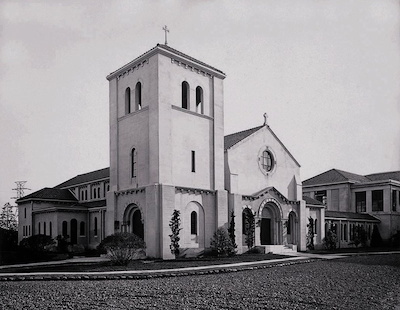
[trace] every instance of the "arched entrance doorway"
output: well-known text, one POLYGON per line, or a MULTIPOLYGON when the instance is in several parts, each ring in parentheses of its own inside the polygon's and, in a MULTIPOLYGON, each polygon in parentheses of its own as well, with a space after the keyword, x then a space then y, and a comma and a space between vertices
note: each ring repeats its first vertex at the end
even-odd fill
POLYGON ((287 225, 287 243, 290 244, 297 244, 297 226, 296 222, 297 222, 296 218, 296 214, 293 211, 289 213, 289 215, 287 225))
POLYGON ((259 217, 260 217, 259 225, 260 229, 260 245, 273 245, 282 244, 282 237, 281 218, 281 214, 278 207, 275 203, 267 201, 262 203, 260 207, 259 217))
POLYGON ((123 231, 133 233, 143 239, 144 239, 144 225, 142 216, 141 212, 139 208, 136 204, 131 204, 125 209, 123 221, 123 231))

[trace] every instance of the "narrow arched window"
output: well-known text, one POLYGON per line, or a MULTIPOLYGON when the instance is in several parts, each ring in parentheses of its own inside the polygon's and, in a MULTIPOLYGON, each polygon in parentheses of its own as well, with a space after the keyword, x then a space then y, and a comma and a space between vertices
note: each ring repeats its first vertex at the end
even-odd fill
POLYGON ((52 237, 52 222, 49 222, 49 236, 52 237))
POLYGON ((38 226, 38 234, 41 234, 41 224, 39 221, 38 226))
POLYGON ((47 231, 46 222, 43 223, 44 231, 44 235, 48 234, 47 233, 47 231))
POLYGON ((186 109, 190 109, 189 102, 190 97, 189 94, 189 84, 185 81, 183 82, 182 83, 182 108, 186 109))
POLYGON ((318 234, 318 230, 317 225, 318 221, 319 220, 315 219, 314 224, 314 233, 317 234, 318 234))
POLYGON ((93 198, 96 199, 97 197, 97 195, 96 188, 93 188, 93 198))
POLYGON ((137 82, 135 89, 135 100, 136 110, 141 110, 142 106, 142 86, 140 82, 137 82))
POLYGON ((203 114, 204 113, 203 100, 203 90, 199 85, 196 89, 196 112, 199 113, 203 114))
POLYGON ((133 148, 131 152, 131 177, 134 178, 137 176, 137 152, 135 148, 133 148))
POLYGON ((99 199, 100 197, 100 188, 101 187, 97 188, 97 195, 99 199))
POLYGON ((97 236, 98 234, 98 221, 96 216, 94 219, 94 236, 97 236))
POLYGON ((67 237, 68 234, 67 229, 67 221, 63 221, 62 224, 62 235, 63 237, 67 237))
POLYGON ((85 191, 81 190, 81 200, 84 200, 84 192, 85 191))
POLYGON ((81 221, 80 224, 80 236, 84 236, 85 234, 85 222, 81 221))
POLYGON ((128 88, 126 88, 125 93, 125 114, 127 114, 131 113, 131 90, 128 86, 128 88))
POLYGON ((85 193, 85 200, 89 199, 88 198, 88 193, 86 188, 85 193))
POLYGON ((191 234, 196 235, 197 235, 197 214, 194 210, 192 213, 191 211, 191 234))

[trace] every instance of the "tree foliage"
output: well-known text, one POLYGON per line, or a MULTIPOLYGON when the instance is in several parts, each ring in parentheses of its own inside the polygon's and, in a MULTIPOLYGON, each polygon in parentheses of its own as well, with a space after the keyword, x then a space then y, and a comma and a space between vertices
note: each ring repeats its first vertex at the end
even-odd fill
POLYGON ((229 236, 231 240, 233 246, 236 250, 237 246, 235 240, 235 215, 233 210, 232 210, 230 215, 231 219, 230 221, 228 230, 229 236))
POLYGON ((41 234, 39 235, 35 235, 25 238, 20 241, 20 247, 23 249, 30 251, 39 253, 40 252, 45 252, 55 245, 55 241, 50 236, 41 234))
POLYGON ((364 227, 365 226, 362 226, 358 225, 354 227, 353 236, 353 240, 348 244, 354 244, 357 248, 361 243, 361 246, 365 247, 367 244, 367 233, 364 227))
POLYGON ((324 245, 326 249, 332 250, 336 249, 338 239, 336 233, 334 233, 330 228, 326 233, 325 238, 322 239, 324 245))
POLYGON ((226 228, 222 227, 219 227, 211 239, 210 246, 211 246, 211 250, 219 256, 231 256, 235 254, 236 252, 230 236, 226 228))
POLYGON ((8 203, 6 203, 2 208, 0 215, 0 228, 4 228, 4 229, 17 231, 18 229, 18 223, 16 214, 13 210, 14 206, 12 206, 8 203))
POLYGON ((250 209, 249 208, 245 208, 243 212, 244 219, 244 223, 245 227, 244 226, 245 238, 245 242, 248 248, 249 249, 250 249, 254 246, 255 236, 255 219, 254 215, 250 209))
POLYGON ((180 211, 175 209, 173 212, 172 217, 170 221, 169 226, 171 228, 171 232, 172 232, 169 236, 171 240, 170 249, 172 254, 176 257, 178 257, 180 252, 180 247, 179 243, 180 239, 179 234, 182 228, 180 228, 181 223, 180 216, 180 211))
POLYGON ((308 250, 314 250, 314 221, 312 217, 309 217, 308 219, 308 223, 307 225, 308 229, 306 239, 306 246, 308 250))
POLYGON ((136 235, 132 233, 124 232, 116 233, 105 238, 100 244, 98 248, 100 251, 105 250, 108 256, 114 264, 119 265, 126 265, 133 260, 138 259, 143 253, 146 247, 145 243, 141 238, 136 235))

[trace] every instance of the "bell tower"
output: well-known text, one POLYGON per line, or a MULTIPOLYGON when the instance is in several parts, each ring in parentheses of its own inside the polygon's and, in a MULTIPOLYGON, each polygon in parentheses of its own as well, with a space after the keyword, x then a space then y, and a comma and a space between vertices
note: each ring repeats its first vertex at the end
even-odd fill
POLYGON ((148 255, 164 257, 169 250, 167 243, 169 231, 168 223, 173 210, 176 206, 175 187, 224 192, 224 164, 223 81, 226 75, 221 71, 165 45, 158 45, 106 77, 109 82, 110 119, 110 191, 107 197, 107 234, 127 230, 131 222, 123 215, 126 208, 134 204, 141 213, 144 226, 144 236, 148 251, 148 255))

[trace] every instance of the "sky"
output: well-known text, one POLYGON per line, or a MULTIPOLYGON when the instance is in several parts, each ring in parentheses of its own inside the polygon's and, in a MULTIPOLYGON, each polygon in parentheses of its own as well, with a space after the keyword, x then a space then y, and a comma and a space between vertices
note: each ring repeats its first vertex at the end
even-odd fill
POLYGON ((160 43, 164 43, 163 25, 169 28, 168 45, 225 72, 224 89, 225 111, 225 135, 261 125, 264 113, 268 113, 268 124, 301 165, 301 175, 303 180, 333 168, 360 174, 400 170, 400 18, 399 1, 381 0, 352 0, 198 1, 3 1, 0 7, 0 207, 7 202, 14 204, 15 181, 27 181, 25 194, 47 187, 53 187, 74 176, 109 166, 108 74, 160 43))

